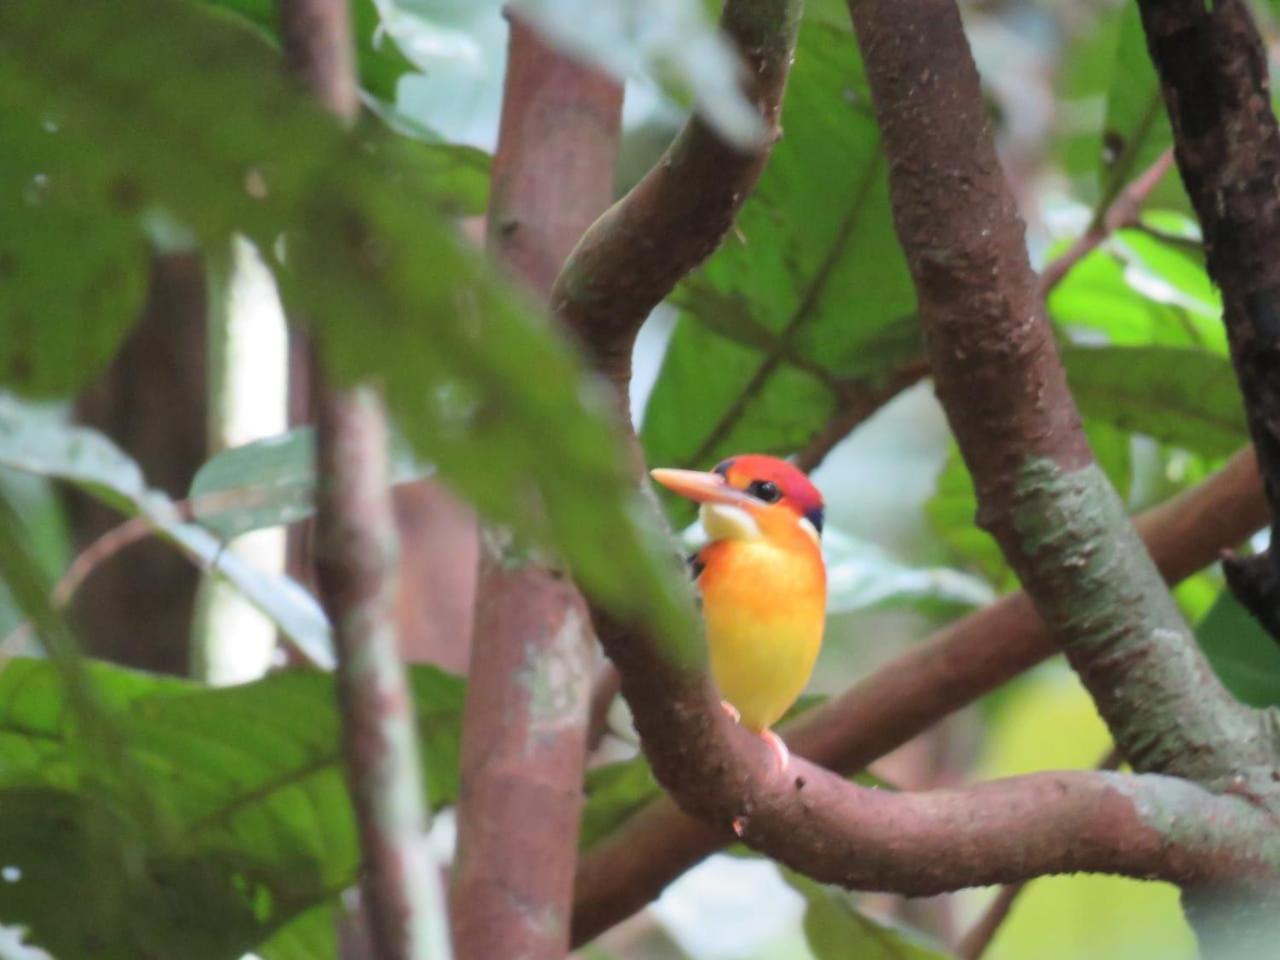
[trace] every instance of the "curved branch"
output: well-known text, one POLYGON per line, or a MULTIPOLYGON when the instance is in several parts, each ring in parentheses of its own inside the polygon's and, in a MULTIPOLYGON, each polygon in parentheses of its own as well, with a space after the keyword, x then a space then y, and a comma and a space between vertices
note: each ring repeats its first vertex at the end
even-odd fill
MULTIPOLYGON (((783 731, 793 752, 844 774, 852 774, 922 732, 949 713, 962 708, 1058 651, 1028 597, 1019 591, 952 624, 863 679, 839 697, 801 716, 783 731)), ((664 797, 648 805, 581 859, 577 876, 574 918, 574 944, 586 942, 654 900, 667 884, 726 843, 726 836, 681 812, 671 799, 664 797)), ((1267 510, 1252 449, 1239 452, 1224 469, 1185 493, 1144 513, 1134 523, 1165 578, 1174 584, 1214 561, 1222 551, 1240 543, 1267 522, 1267 510)))
POLYGON ((714 251, 756 183, 781 132, 778 125, 784 89, 794 53, 802 5, 800 0, 727 0, 720 24, 745 61, 746 95, 759 109, 769 134, 757 150, 742 151, 723 141, 701 119, 691 119, 652 170, 626 195, 592 225, 565 263, 552 291, 551 308, 586 347, 595 366, 621 388, 625 399, 635 336, 648 314, 674 287, 679 280, 714 251))
POLYGON ((936 387, 978 491, 979 523, 991 532, 1096 703, 1120 749, 1136 769, 1176 774, 1222 787, 1240 774, 1268 782, 1275 746, 1261 715, 1234 700, 1211 670, 1090 450, 1044 313, 1038 281, 1028 261, 1021 218, 997 158, 973 62, 954 0, 858 0, 850 5, 890 163, 890 190, 897 231, 915 282, 936 387))

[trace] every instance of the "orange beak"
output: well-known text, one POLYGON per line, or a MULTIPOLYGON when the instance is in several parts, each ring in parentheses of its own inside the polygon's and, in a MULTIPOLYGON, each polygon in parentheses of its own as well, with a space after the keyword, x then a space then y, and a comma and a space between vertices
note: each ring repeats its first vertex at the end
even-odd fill
POLYGON ((745 493, 733 487, 720 474, 678 469, 659 468, 649 471, 653 480, 676 493, 698 503, 720 503, 743 507, 753 505, 757 502, 745 493))

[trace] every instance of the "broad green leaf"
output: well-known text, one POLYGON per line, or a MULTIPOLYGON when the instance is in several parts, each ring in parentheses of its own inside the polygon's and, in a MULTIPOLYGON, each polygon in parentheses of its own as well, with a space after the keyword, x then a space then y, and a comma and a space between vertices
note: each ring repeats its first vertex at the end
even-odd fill
POLYGON ((1227 589, 1223 589, 1210 611, 1196 629, 1197 639, 1218 676, 1233 694, 1244 702, 1257 707, 1280 706, 1280 646, 1236 600, 1227 589))
POLYGON ((1069 383, 1083 414, 1207 456, 1227 456, 1248 442, 1242 404, 1230 362, 1207 351, 1150 346, 1128 347, 1069 348, 1062 353, 1069 383))
MULTIPOLYGON (((256 529, 292 524, 314 513, 315 475, 314 435, 311 428, 299 428, 285 434, 256 441, 226 450, 214 456, 197 471, 189 494, 193 515, 200 524, 221 537, 227 538, 256 529)), ((410 451, 396 444, 390 464, 390 479, 393 484, 410 482, 430 475, 431 469, 415 461, 410 451)))
MULTIPOLYGON (((163 812, 166 830, 154 830, 149 813, 121 800, 123 795, 87 772, 81 762, 80 729, 66 717, 62 686, 45 661, 13 660, 0 671, 0 850, 21 879, 0 886, 0 916, 30 927, 33 938, 62 959, 173 956, 231 960, 252 949, 288 922, 331 900, 357 878, 359 849, 340 758, 338 719, 332 676, 310 671, 281 672, 244 686, 215 689, 96 664, 88 674, 121 731, 128 761, 141 772, 148 799, 163 812), (127 862, 116 862, 100 844, 103 823, 129 838, 127 862)), ((459 679, 422 666, 410 674, 432 805, 452 802, 456 795, 463 684, 459 679)), ((292 930, 293 939, 315 937, 304 928, 292 930)))
MULTIPOLYGON (((1162 98, 1159 81, 1148 52, 1137 3, 1126 3, 1121 14, 1115 66, 1113 70, 1105 118, 1104 148, 1099 171, 1101 200, 1097 210, 1104 210, 1117 195, 1172 145, 1172 130, 1162 98)), ((1149 200, 1150 205, 1189 210, 1189 204, 1176 171, 1170 170, 1149 200)))
MULTIPOLYGON (((394 102, 399 79, 406 74, 416 72, 413 63, 406 58, 391 38, 380 33, 381 18, 374 0, 350 0, 353 33, 357 51, 360 85, 367 92, 384 101, 394 102)), ((203 0, 214 6, 232 11, 250 22, 274 42, 278 42, 278 3, 274 0, 203 0)))
POLYGON ((255 948, 254 953, 263 960, 331 960, 338 957, 337 927, 339 922, 339 909, 330 903, 306 911, 273 934, 267 942, 255 948))
POLYGON ((1155 295, 1170 290, 1168 280, 1159 288, 1150 283, 1150 277, 1139 269, 1133 269, 1105 245, 1082 259, 1053 290, 1047 300, 1048 313, 1058 326, 1078 340, 1096 342, 1098 333, 1115 345, 1159 344, 1192 347, 1210 346, 1216 350, 1225 339, 1219 317, 1205 318, 1175 300, 1155 295))
POLYGON ((138 465, 100 432, 62 422, 44 410, 0 395, 0 466, 38 476, 66 481, 127 516, 144 516, 155 528, 157 533, 202 566, 229 581, 270 619, 315 663, 327 666, 334 662, 328 623, 317 603, 305 589, 288 577, 256 569, 230 551, 223 550, 223 540, 198 525, 183 522, 178 511, 166 495, 148 487, 138 465))
POLYGON ((1097 168, 1103 155, 1103 136, 1109 89, 1116 64, 1122 8, 1101 6, 1079 11, 1062 25, 1066 33, 1055 80, 1055 92, 1059 109, 1058 121, 1053 127, 1055 151, 1064 169, 1091 203, 1097 200, 1097 168))
POLYGON ((38 123, 14 116, 0 126, 0 225, 0 383, 28 394, 54 396, 68 393, 104 368, 140 311, 146 288, 146 260, 144 242, 133 220, 111 196, 113 185, 85 162, 59 133, 56 121, 48 117, 38 123), (75 237, 76 255, 73 264, 54 253, 64 248, 68 237, 75 237))
MULTIPOLYGON (((536 26, 558 46, 624 79, 648 72, 678 99, 691 98, 703 117, 728 140, 751 145, 764 131, 758 114, 738 87, 743 68, 736 52, 715 27, 700 0, 616 0, 610 4, 590 0, 514 0, 513 9, 536 26)), ((424 5, 424 0, 409 0, 405 6, 424 5)))
POLYGON ((857 48, 849 32, 819 21, 805 20, 784 105, 786 133, 726 242, 673 296, 682 312, 644 416, 642 436, 651 464, 705 467, 724 456, 747 451, 788 454, 802 446, 828 419, 844 392, 855 395, 881 387, 899 366, 920 353, 912 284, 893 230, 883 155, 857 48))
POLYGON ((809 946, 816 960, 946 960, 949 955, 942 948, 919 933, 875 919, 858 909, 856 895, 836 888, 824 886, 789 870, 783 870, 783 877, 805 898, 807 905, 804 920, 804 929, 809 946))
MULTIPOLYGON (((587 590, 617 612, 637 616, 670 641, 674 656, 698 656, 686 586, 672 575, 661 533, 644 522, 648 514, 629 479, 613 409, 604 386, 586 385, 574 352, 461 238, 440 209, 440 193, 430 173, 404 163, 389 131, 353 138, 282 75, 279 64, 263 43, 202 7, 172 0, 127 0, 88 6, 68 0, 0 5, 0 106, 14 124, 57 116, 60 132, 134 207, 165 207, 207 243, 239 230, 276 261, 277 279, 291 315, 309 320, 331 378, 342 384, 370 378, 381 384, 396 422, 413 447, 484 512, 538 540, 554 540, 587 590)), ((74 257, 75 237, 67 237, 62 257, 74 257)))
POLYGON ((925 505, 925 512, 931 527, 956 563, 986 579, 1002 592, 1016 586, 1016 579, 1007 565, 996 541, 976 524, 977 500, 974 484, 956 445, 952 442, 950 451, 938 476, 936 492, 925 505))

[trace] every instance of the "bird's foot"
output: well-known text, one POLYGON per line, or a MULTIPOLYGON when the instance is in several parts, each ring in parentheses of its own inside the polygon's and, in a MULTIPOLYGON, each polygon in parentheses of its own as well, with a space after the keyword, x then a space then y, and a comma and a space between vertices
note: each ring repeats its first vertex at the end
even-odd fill
POLYGON ((765 729, 759 733, 769 747, 775 758, 778 773, 785 773, 789 765, 789 750, 782 738, 770 729, 765 729))
POLYGON ((722 709, 734 724, 739 724, 741 720, 740 712, 727 700, 722 700, 720 704, 722 709))

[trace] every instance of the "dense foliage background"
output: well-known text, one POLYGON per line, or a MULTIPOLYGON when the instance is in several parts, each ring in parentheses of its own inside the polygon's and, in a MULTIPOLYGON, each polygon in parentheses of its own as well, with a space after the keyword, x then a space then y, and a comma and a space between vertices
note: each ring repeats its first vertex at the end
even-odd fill
MULTIPOLYGON (((483 214, 501 90, 505 29, 497 2, 354 0, 367 113, 352 146, 280 78, 268 0, 131 0, 100 6, 50 0, 3 8, 0 17, 0 243, 0 763, 0 958, 27 956, 21 936, 61 958, 141 956, 311 958, 335 956, 335 914, 356 870, 359 849, 339 763, 331 679, 316 671, 285 671, 227 689, 80 659, 49 595, 77 553, 63 496, 71 487, 126 517, 141 516, 178 555, 212 567, 269 616, 303 659, 329 663, 328 626, 305 586, 224 552, 225 538, 306 518, 312 497, 311 438, 306 431, 217 454, 179 489, 158 490, 150 462, 75 422, 68 402, 100 378, 143 309, 153 251, 216 250, 233 231, 251 238, 274 269, 286 306, 308 319, 330 365, 343 377, 378 376, 404 442, 393 471, 401 483, 433 472, 482 510, 567 555, 601 596, 672 631, 685 628, 657 538, 638 523, 601 391, 583 386, 575 354, 456 234, 454 221, 483 214), (532 482, 546 511, 527 510, 532 482)), ((1016 585, 993 541, 975 527, 973 488, 922 373, 912 285, 892 228, 884 157, 844 4, 811 2, 784 106, 785 135, 726 243, 657 310, 640 338, 632 403, 650 464, 703 468, 736 451, 796 454, 857 398, 883 393, 887 405, 829 454, 815 475, 827 498, 831 622, 812 693, 831 694, 939 626, 1016 585)), ((1096 455, 1132 512, 1161 501, 1207 475, 1248 441, 1214 292, 1178 174, 1168 165, 1137 220, 1112 231, 1054 286, 1047 303, 1096 455)), ((1038 265, 1059 256, 1170 148, 1170 131, 1132 4, 1008 1, 965 4, 968 28, 1038 265)), ((737 850, 690 871, 646 914, 584 951, 584 957, 803 958, 938 957, 992 895, 980 890, 924 903, 837 894, 737 850)), ((619 193, 654 161, 695 98, 730 135, 744 122, 728 65, 696 3, 622 4, 636 20, 589 17, 591 3, 539 0, 525 6, 559 40, 630 72, 619 193)), ((1066 665, 1047 663, 887 759, 876 771, 900 786, 920 787, 1047 768, 1095 766, 1108 752, 1108 734, 1066 665)), ((1034 880, 995 942, 992 958, 1190 957, 1194 949, 1173 888, 1108 877, 1034 880)), ((1223 681, 1249 704, 1280 704, 1280 656, 1208 570, 1179 586, 1176 596, 1223 681)), ((438 845, 448 851, 464 680, 424 663, 412 673, 438 845)), ((619 704, 588 778, 582 844, 595 844, 656 792, 619 704)), ((669 503, 676 525, 693 520, 687 505, 669 503)), ((1270 6, 1258 5, 1261 26, 1275 36, 1270 6)))

